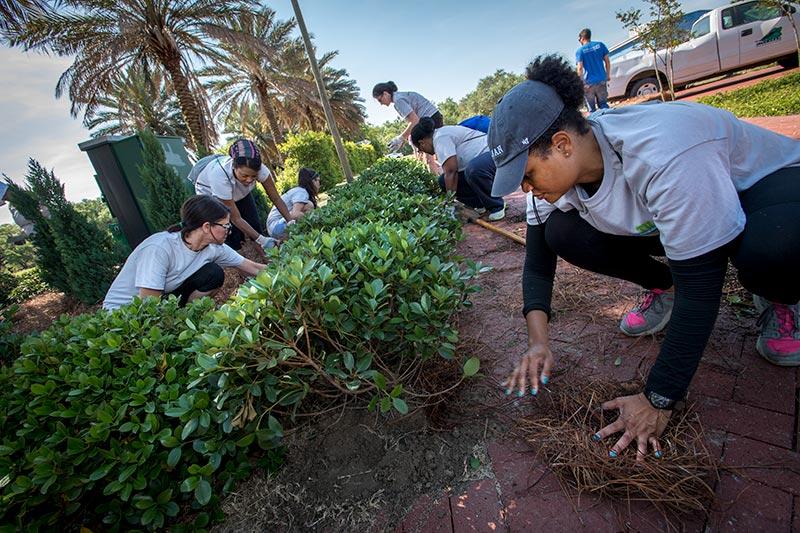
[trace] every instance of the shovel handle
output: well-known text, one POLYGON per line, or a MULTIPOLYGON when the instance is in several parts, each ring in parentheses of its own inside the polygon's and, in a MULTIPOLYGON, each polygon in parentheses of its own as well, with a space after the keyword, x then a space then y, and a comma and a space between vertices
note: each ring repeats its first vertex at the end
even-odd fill
POLYGON ((524 246, 526 245, 526 240, 522 237, 518 235, 503 229, 488 222, 482 219, 477 218, 471 221, 489 230, 504 236, 524 246))

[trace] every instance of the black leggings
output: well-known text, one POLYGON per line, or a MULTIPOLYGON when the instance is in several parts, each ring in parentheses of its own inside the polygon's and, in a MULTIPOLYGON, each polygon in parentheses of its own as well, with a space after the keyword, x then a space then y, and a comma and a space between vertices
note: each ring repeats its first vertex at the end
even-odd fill
MULTIPOLYGON (((800 299, 800 166, 780 170, 764 178, 739 196, 747 218, 744 230, 727 248, 731 261, 737 269, 739 280, 746 289, 771 301, 792 304, 800 299)), ((556 210, 546 220, 545 239, 548 245, 556 254, 572 264, 594 272, 630 281, 648 289, 668 289, 674 284, 669 266, 656 260, 653 256, 664 256, 664 250, 657 236, 651 237, 616 236, 600 232, 579 216, 576 210, 565 212, 556 210)))
POLYGON ((225 276, 222 268, 215 263, 207 263, 191 275, 177 288, 169 294, 178 296, 181 306, 186 304, 190 295, 195 291, 204 292, 210 292, 219 288, 223 285, 225 276))
MULTIPOLYGON (((254 229, 260 233, 264 231, 259 217, 255 201, 252 191, 241 200, 234 202, 242 218, 254 229)), ((239 250, 245 238, 243 232, 233 225, 225 243, 235 250, 239 250)))

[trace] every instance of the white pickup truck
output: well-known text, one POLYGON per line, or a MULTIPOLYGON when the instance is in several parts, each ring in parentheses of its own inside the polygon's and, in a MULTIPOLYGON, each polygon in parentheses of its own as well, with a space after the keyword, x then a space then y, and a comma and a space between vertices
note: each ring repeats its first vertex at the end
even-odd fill
MULTIPOLYGON (((752 66, 777 60, 786 66, 797 63, 797 49, 791 22, 776 8, 765 7, 756 0, 752 0, 719 7, 709 11, 696 20, 691 28, 691 38, 674 49, 673 56, 674 85, 677 89, 691 82, 752 66)), ((650 95, 658 92, 658 86, 653 66, 653 53, 636 49, 634 37, 612 48, 610 52, 611 68, 611 80, 608 84, 608 98, 620 98, 650 95)), ((660 51, 657 62, 659 74, 666 87, 666 51, 660 51)), ((789 4, 796 25, 800 28, 800 15, 796 4, 789 4)))

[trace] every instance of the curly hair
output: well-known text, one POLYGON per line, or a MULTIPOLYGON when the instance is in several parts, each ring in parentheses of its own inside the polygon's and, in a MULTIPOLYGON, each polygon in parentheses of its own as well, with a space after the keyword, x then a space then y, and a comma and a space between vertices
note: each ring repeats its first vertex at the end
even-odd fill
POLYGON ((551 142, 552 137, 559 131, 570 130, 580 135, 588 134, 590 130, 588 122, 578 108, 584 103, 584 91, 583 82, 575 70, 563 57, 553 54, 537 57, 526 67, 526 76, 528 80, 537 81, 544 83, 552 87, 564 103, 564 109, 547 130, 534 141, 529 149, 529 153, 542 157, 546 157, 550 154, 551 142))

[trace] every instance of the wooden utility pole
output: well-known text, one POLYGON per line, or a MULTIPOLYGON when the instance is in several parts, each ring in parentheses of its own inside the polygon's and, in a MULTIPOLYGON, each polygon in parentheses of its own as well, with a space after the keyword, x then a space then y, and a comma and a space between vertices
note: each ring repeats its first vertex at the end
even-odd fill
POLYGON ((309 60, 313 75, 315 79, 321 101, 339 160, 343 170, 344 175, 348 183, 352 181, 353 177, 352 172, 343 143, 341 139, 329 101, 326 89, 317 62, 305 23, 297 0, 291 0, 291 1, 309 60))

